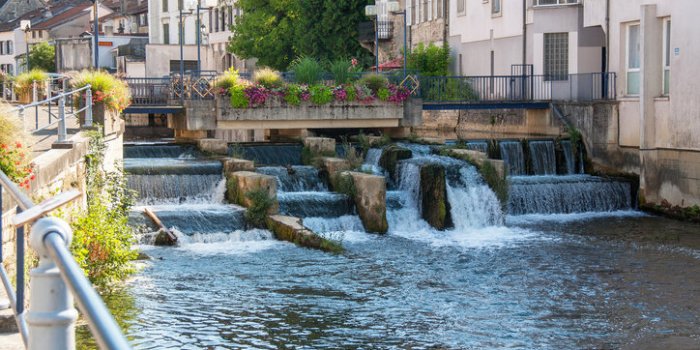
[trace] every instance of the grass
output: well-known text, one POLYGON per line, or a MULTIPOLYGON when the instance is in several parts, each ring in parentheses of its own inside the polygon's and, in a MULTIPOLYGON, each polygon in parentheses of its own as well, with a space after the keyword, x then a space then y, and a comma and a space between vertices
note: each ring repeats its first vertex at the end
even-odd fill
POLYGON ((329 70, 335 81, 337 85, 343 84, 347 84, 352 80, 353 74, 353 68, 351 60, 347 59, 339 59, 334 61, 329 64, 329 70))
POLYGON ((214 86, 223 90, 227 92, 233 87, 237 85, 239 81, 239 75, 237 70, 232 67, 226 71, 222 74, 217 77, 214 86))
POLYGON ((269 68, 258 69, 254 74, 253 81, 263 86, 268 89, 275 89, 279 88, 283 86, 284 82, 279 72, 269 68))
POLYGON ((382 75, 374 74, 368 74, 360 79, 359 84, 364 85, 371 90, 374 94, 378 96, 378 92, 380 89, 384 89, 388 88, 389 82, 387 78, 382 75))
POLYGON ((37 69, 33 69, 28 72, 22 73, 15 77, 15 84, 14 89, 16 94, 19 95, 31 94, 33 89, 33 82, 37 81, 37 88, 39 92, 44 91, 45 87, 44 82, 48 80, 49 78, 48 74, 45 71, 37 69))
POLYGON ((265 189, 258 188, 250 191, 245 194, 251 204, 246 210, 245 217, 247 223, 252 226, 259 228, 267 228, 267 219, 268 213, 274 204, 274 200, 265 189))
POLYGON ((94 103, 104 103, 105 107, 111 110, 119 113, 131 104, 131 94, 128 86, 126 82, 117 78, 111 74, 104 71, 94 70, 83 70, 71 79, 70 84, 73 88, 81 88, 90 84, 94 103))
POLYGON ((294 61, 291 66, 291 70, 294 74, 295 79, 297 83, 302 84, 312 85, 318 83, 322 78, 323 72, 323 68, 321 64, 316 59, 309 57, 302 57, 304 58, 299 58, 294 61))

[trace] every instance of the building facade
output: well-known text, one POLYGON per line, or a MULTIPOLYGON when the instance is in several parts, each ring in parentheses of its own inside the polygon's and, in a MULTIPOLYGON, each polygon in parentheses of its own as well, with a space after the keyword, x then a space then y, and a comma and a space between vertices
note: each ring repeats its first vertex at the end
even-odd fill
POLYGON ((180 35, 182 31, 182 60, 186 71, 192 71, 197 69, 197 34, 200 33, 200 41, 199 56, 202 70, 220 72, 232 67, 242 72, 252 71, 254 67, 254 61, 248 60, 239 60, 226 50, 228 39, 232 34, 230 30, 236 19, 240 14, 240 10, 236 8, 235 1, 215 1, 210 4, 206 4, 202 0, 200 9, 199 32, 197 29, 196 2, 186 2, 182 0, 149 0, 149 16, 148 21, 149 31, 149 43, 146 48, 146 70, 149 77, 160 77, 179 72, 180 62, 180 35), (180 8, 182 11, 182 30, 180 26, 180 8))

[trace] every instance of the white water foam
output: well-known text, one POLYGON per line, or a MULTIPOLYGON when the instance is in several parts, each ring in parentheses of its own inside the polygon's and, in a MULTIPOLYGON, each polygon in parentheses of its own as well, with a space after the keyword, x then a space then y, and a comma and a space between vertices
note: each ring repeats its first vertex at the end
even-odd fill
POLYGON ((286 243, 276 240, 270 231, 257 229, 251 230, 239 230, 228 233, 208 233, 189 235, 183 234, 175 229, 172 230, 178 237, 179 245, 177 249, 201 255, 208 255, 229 254, 234 255, 255 253, 269 249, 286 245, 286 243))
POLYGON ((579 213, 557 214, 537 214, 515 215, 508 215, 506 218, 506 224, 510 226, 513 225, 520 225, 535 224, 543 222, 566 223, 581 221, 594 220, 604 218, 625 218, 644 217, 649 215, 641 211, 627 210, 619 210, 621 211, 599 212, 587 212, 579 213))
POLYGON ((352 242, 361 242, 371 240, 371 236, 364 231, 364 228, 359 216, 353 215, 346 215, 335 218, 311 217, 303 218, 303 224, 312 231, 328 239, 352 242))

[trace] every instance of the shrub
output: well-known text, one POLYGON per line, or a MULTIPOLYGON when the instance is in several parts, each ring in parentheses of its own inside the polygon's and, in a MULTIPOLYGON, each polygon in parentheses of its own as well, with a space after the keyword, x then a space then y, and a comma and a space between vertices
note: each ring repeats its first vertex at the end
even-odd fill
POLYGON ((16 76, 15 81, 14 90, 16 95, 22 95, 31 94, 33 90, 33 82, 37 81, 37 88, 39 92, 43 92, 45 90, 45 86, 44 82, 48 80, 49 78, 48 74, 44 71, 39 69, 33 69, 28 72, 24 72, 16 76))
POLYGON ((349 84, 344 86, 347 96, 346 95, 346 100, 351 102, 357 100, 357 92, 355 86, 351 84, 349 84))
POLYGON ((450 51, 449 46, 445 43, 441 48, 432 43, 426 47, 423 43, 419 43, 417 47, 407 56, 408 68, 412 70, 418 71, 421 76, 444 76, 448 75, 450 59, 450 51))
POLYGON ((388 88, 381 88, 376 92, 377 98, 378 98, 382 101, 388 101, 390 96, 390 93, 388 88))
POLYGON ((360 85, 365 86, 370 89, 375 96, 379 90, 383 88, 388 88, 389 82, 387 78, 381 75, 377 74, 366 74, 359 82, 360 85))
POLYGON ((245 86, 241 85, 235 85, 229 89, 230 98, 231 106, 234 108, 245 108, 249 107, 250 103, 245 90, 245 86))
POLYGON ((356 99, 357 100, 363 102, 368 103, 374 100, 374 98, 372 90, 368 87, 360 82, 359 82, 355 85, 356 99))
POLYGON ((33 167, 30 161, 31 148, 27 146, 31 136, 24 129, 22 120, 18 118, 16 114, 10 111, 10 107, 7 103, 0 102, 0 169, 14 182, 25 188, 29 189, 29 182, 35 178, 33 171, 33 167))
POLYGON ((302 87, 296 84, 289 84, 286 91, 284 96, 284 100, 290 105, 294 106, 298 106, 301 102, 302 87))
POLYGON ((237 70, 232 67, 226 71, 222 74, 217 77, 215 81, 214 86, 219 89, 219 93, 223 95, 229 93, 231 88, 238 84, 239 79, 239 75, 237 70))
POLYGON ((245 88, 244 92, 249 102, 249 105, 253 107, 257 106, 262 105, 266 102, 267 98, 269 95, 269 90, 262 86, 251 85, 245 88))
POLYGON ((351 60, 347 59, 339 59, 330 63, 329 70, 336 84, 346 84, 350 82, 355 73, 355 69, 353 65, 351 60))
POLYGON ((323 73, 323 69, 320 63, 316 59, 308 57, 303 57, 305 58, 300 58, 294 61, 291 66, 291 69, 294 74, 295 79, 297 83, 302 84, 312 85, 317 83, 321 80, 323 73))
POLYGON ((364 159, 363 160, 362 152, 357 150, 354 146, 344 139, 342 143, 342 147, 344 151, 344 157, 348 162, 352 168, 352 169, 356 169, 361 167, 363 163, 364 159))
POLYGON ((323 85, 314 85, 309 88, 310 98, 313 103, 317 105, 321 105, 329 103, 333 100, 334 94, 330 87, 323 85))
POLYGON ((253 79, 255 83, 259 84, 268 89, 274 89, 282 87, 284 82, 279 72, 276 71, 269 68, 258 69, 254 74, 253 79))
POLYGON ((117 78, 111 74, 103 71, 93 70, 84 70, 78 74, 71 80, 70 85, 75 88, 81 88, 90 84, 91 88, 93 103, 97 104, 104 103, 106 108, 115 112, 119 113, 131 104, 131 96, 129 88, 126 82, 117 78))
POLYGON ((270 209, 274 204, 274 200, 265 189, 258 189, 249 191, 244 195, 250 200, 251 204, 247 209, 245 213, 245 218, 248 224, 260 228, 266 228, 266 220, 270 209))
POLYGON ((124 278, 135 271, 131 262, 137 255, 136 251, 132 249, 132 245, 135 241, 132 230, 128 224, 128 212, 133 202, 133 195, 126 187, 125 177, 121 169, 111 173, 105 172, 103 166, 105 145, 100 131, 88 133, 89 139, 88 153, 86 157, 86 183, 87 211, 80 214, 71 223, 74 233, 71 249, 76 260, 92 283, 99 287, 107 287, 124 278))

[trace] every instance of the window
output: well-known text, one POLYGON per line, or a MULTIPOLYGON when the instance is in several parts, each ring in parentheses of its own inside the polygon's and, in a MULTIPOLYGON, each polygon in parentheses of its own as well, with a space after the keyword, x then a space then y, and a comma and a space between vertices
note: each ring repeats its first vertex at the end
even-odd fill
POLYGON ((147 24, 147 14, 140 14, 139 17, 139 26, 146 26, 147 24))
POLYGON ((184 0, 178 0, 178 10, 183 10, 184 8, 184 0))
POLYGON ((535 5, 538 6, 561 5, 574 4, 578 4, 580 0, 535 0, 535 5))
POLYGON ((230 28, 233 24, 233 8, 234 7, 230 6, 228 8, 228 25, 230 28))
POLYGON ((5 43, 4 41, 0 41, 0 55, 5 55, 5 43))
POLYGON ((467 0, 457 0, 456 3, 457 3, 456 8, 457 6, 457 14, 460 15, 464 15, 466 11, 465 7, 465 1, 467 0))
POLYGON ((422 0, 421 9, 422 7, 422 12, 421 21, 424 22, 428 21, 428 0, 422 0))
POLYGON ((627 26, 627 48, 626 69, 627 95, 638 95, 640 91, 640 25, 638 24, 632 24, 627 26))
POLYGON ((168 12, 168 0, 162 0, 162 12, 168 12))
POLYGON ((544 33, 544 68, 545 80, 550 81, 559 81, 568 79, 568 33, 544 33))
POLYGON ((444 15, 444 0, 438 0, 436 1, 437 5, 437 16, 434 17, 438 18, 442 18, 444 15))
POLYGON ((12 41, 8 41, 7 43, 8 45, 8 49, 7 53, 9 54, 13 54, 14 52, 13 53, 14 46, 13 48, 13 43, 12 41))
POLYGON ((167 23, 163 24, 163 43, 166 44, 170 44, 170 40, 169 25, 170 24, 167 23))
POLYGON ((664 40, 663 47, 663 95, 669 95, 670 69, 671 47, 671 19, 665 19, 663 27, 663 42, 664 40))
POLYGON ((214 32, 218 32, 219 30, 219 12, 218 8, 214 10, 214 23, 215 25, 213 29, 214 29, 214 32))
POLYGON ((492 15, 500 15, 501 11, 501 0, 491 0, 491 9, 492 15))

